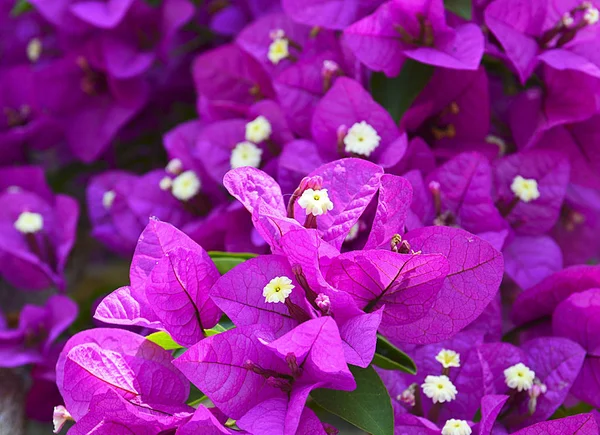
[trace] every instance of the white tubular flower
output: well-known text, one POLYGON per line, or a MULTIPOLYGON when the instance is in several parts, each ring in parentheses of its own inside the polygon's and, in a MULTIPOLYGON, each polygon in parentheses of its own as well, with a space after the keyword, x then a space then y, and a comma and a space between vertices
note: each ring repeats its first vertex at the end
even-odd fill
POLYGON ((41 214, 26 211, 21 213, 15 222, 14 227, 20 232, 24 234, 33 234, 37 232, 42 230, 44 225, 44 221, 41 214))
POLYGON ((423 392, 428 398, 432 399, 433 403, 440 403, 449 402, 455 399, 458 392, 454 385, 447 376, 443 375, 439 376, 428 375, 425 379, 424 383, 421 385, 423 392))
POLYGON ((436 355, 435 359, 445 368, 456 367, 460 367, 460 354, 452 350, 443 349, 436 355))
POLYGON ((522 363, 519 363, 504 370, 505 380, 506 383, 509 388, 516 389, 520 392, 529 390, 533 386, 533 382, 535 377, 535 372, 530 369, 522 363))
POLYGON ((298 200, 298 204, 304 209, 306 210, 306 214, 316 216, 322 215, 333 209, 334 205, 329 198, 327 189, 314 190, 312 189, 306 189, 298 200))
POLYGON ((26 48, 27 56, 30 62, 34 63, 38 61, 42 53, 43 46, 41 40, 38 38, 32 38, 29 42, 26 48))
POLYGON ((160 180, 159 185, 160 189, 166 191, 171 189, 173 184, 173 180, 169 177, 167 175, 160 180))
POLYGON ((247 123, 245 129, 245 139, 256 144, 264 141, 270 138, 272 132, 272 128, 270 123, 266 117, 262 116, 259 116, 253 120, 247 123))
POLYGON ((598 9, 592 6, 589 6, 585 11, 583 16, 583 20, 589 25, 593 25, 597 23, 600 19, 600 13, 598 9))
POLYGON ((61 405, 54 407, 53 416, 53 422, 54 428, 53 433, 57 434, 60 432, 66 422, 71 420, 72 421, 73 419, 71 415, 64 406, 61 405))
POLYGON ((538 182, 534 179, 526 179, 519 175, 514 178, 514 179, 510 187, 512 192, 522 201, 526 203, 537 199, 540 197, 540 193, 538 189, 538 182))
POLYGON ((361 123, 355 123, 348 131, 343 140, 345 147, 345 152, 352 153, 369 157, 372 152, 379 146, 381 139, 376 130, 371 125, 364 121, 359 122, 361 123))
POLYGON ((103 193, 102 202, 104 209, 109 210, 112 206, 114 202, 116 195, 115 191, 113 190, 109 190, 103 193))
POLYGON ((264 288, 263 291, 263 295, 267 303, 284 303, 286 299, 290 295, 292 291, 295 286, 292 283, 291 279, 285 276, 274 277, 264 288))
POLYGON ((182 201, 186 201, 192 198, 199 192, 201 188, 201 184, 200 180, 194 171, 189 170, 182 173, 173 180, 172 185, 172 194, 178 199, 182 201))
POLYGON ((450 419, 446 421, 446 422, 442 429, 442 435, 469 435, 472 433, 472 429, 465 420, 450 419))
POLYGON ((350 228, 349 232, 343 241, 348 242, 354 241, 358 237, 360 228, 360 224, 361 223, 357 222, 350 228))
POLYGON ((183 165, 181 160, 177 158, 173 158, 175 159, 170 160, 165 168, 166 172, 171 173, 169 174, 177 175, 181 173, 183 169, 183 165))
POLYGON ((241 167, 248 167, 248 166, 257 168, 260 166, 263 150, 254 144, 248 141, 244 141, 237 144, 232 151, 230 159, 231 168, 233 169, 241 167))
POLYGON ((286 59, 289 55, 289 43, 288 39, 284 38, 277 38, 270 44, 267 56, 269 60, 274 64, 278 64, 282 60, 286 59))

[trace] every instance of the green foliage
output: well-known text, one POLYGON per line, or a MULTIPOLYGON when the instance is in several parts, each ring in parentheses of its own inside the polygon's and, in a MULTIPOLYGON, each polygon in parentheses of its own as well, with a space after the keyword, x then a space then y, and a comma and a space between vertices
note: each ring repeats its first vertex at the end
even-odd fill
POLYGON ((372 363, 379 367, 389 370, 400 370, 413 375, 417 373, 417 368, 413 360, 406 354, 395 346, 382 336, 378 335, 377 340, 376 353, 372 363))
POLYGON ((472 4, 471 0, 444 0, 444 4, 446 9, 467 20, 472 20, 472 4))
POLYGON ((31 11, 34 9, 32 5, 26 0, 16 0, 16 1, 11 11, 11 15, 15 17, 19 16, 24 13, 31 11))
POLYGON ((249 253, 230 253, 218 251, 211 251, 207 253, 212 259, 220 273, 224 274, 238 265, 249 259, 257 256, 257 254, 249 253))
POLYGON ((357 384, 356 390, 350 392, 325 389, 316 389, 310 395, 320 407, 338 416, 372 435, 388 435, 394 433, 394 416, 390 398, 388 392, 380 378, 371 366, 364 369, 353 366, 349 366, 357 384))
POLYGON ((174 341, 170 334, 164 331, 158 331, 147 336, 146 339, 158 345, 166 350, 173 350, 183 348, 183 347, 174 341))
POLYGON ((431 66, 407 59, 404 64, 400 73, 397 77, 390 78, 381 73, 373 73, 371 77, 370 87, 374 99, 387 110, 395 121, 398 122, 404 113, 411 105, 416 98, 429 81, 434 70, 431 66))

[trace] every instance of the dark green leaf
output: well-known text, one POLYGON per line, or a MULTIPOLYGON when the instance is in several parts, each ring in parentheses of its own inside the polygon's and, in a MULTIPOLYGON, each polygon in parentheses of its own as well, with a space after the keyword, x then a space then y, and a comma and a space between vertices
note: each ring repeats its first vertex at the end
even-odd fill
POLYGON ((413 360, 406 354, 396 347, 381 335, 377 335, 376 353, 372 363, 379 367, 390 370, 400 370, 410 374, 417 374, 417 368, 413 360))
POLYGON ((173 350, 183 348, 183 347, 174 341, 170 334, 164 331, 158 331, 147 336, 146 339, 153 342, 161 347, 166 350, 173 350))
POLYGON ((145 2, 149 5, 153 7, 157 7, 161 5, 163 0, 145 0, 145 2))
POLYGON ((373 73, 370 81, 371 91, 374 99, 387 110, 395 121, 398 122, 404 113, 411 105, 415 99, 428 82, 434 70, 431 66, 419 63, 408 58, 404 64, 400 73, 397 77, 389 78, 382 73, 373 73))
POLYGON ((387 390, 372 366, 363 369, 353 366, 349 367, 354 376, 357 384, 357 389, 351 392, 323 389, 314 390, 311 395, 318 405, 372 435, 389 435, 394 433, 394 417, 390 398, 387 390))
POLYGON ((11 15, 16 17, 22 14, 33 10, 34 9, 32 5, 26 0, 17 0, 11 11, 11 15))
POLYGON ((446 9, 467 20, 471 20, 472 16, 472 4, 471 0, 444 0, 444 4, 446 9))
POLYGON ((220 273, 224 274, 238 265, 251 258, 256 257, 256 254, 248 253, 230 253, 218 251, 211 251, 207 253, 212 259, 220 273))

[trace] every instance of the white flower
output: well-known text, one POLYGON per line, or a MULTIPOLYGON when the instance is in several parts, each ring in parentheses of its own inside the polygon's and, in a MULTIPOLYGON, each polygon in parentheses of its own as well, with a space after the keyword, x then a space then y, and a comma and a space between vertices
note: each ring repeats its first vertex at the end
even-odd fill
POLYGON ((353 153, 366 156, 367 157, 379 146, 381 139, 376 130, 370 125, 364 121, 359 122, 361 123, 356 123, 350 128, 343 141, 345 145, 345 151, 349 153, 353 153))
POLYGON ((245 141, 237 144, 232 151, 230 159, 231 168, 233 169, 241 167, 246 167, 248 166, 257 168, 260 166, 263 150, 251 142, 245 141))
POLYGON ((183 168, 183 165, 181 160, 177 158, 170 160, 165 168, 166 172, 170 173, 174 175, 177 175, 181 173, 183 168))
POLYGON ((510 187, 513 193, 522 201, 526 203, 538 199, 540 195, 537 182, 535 179, 526 179, 519 175, 514 178, 514 179, 510 187))
POLYGON ((350 228, 349 232, 345 238, 344 241, 346 242, 350 242, 356 239, 358 236, 360 228, 360 224, 361 223, 357 222, 350 228))
POLYGON ((312 189, 306 189, 298 200, 298 204, 305 210, 307 215, 311 214, 315 216, 323 215, 328 211, 333 209, 334 205, 329 198, 327 189, 314 190, 312 189))
POLYGON ((114 190, 109 190, 103 193, 102 202, 104 208, 107 210, 111 208, 113 203, 116 196, 116 194, 114 190))
POLYGON ((423 392, 428 398, 432 399, 433 403, 439 403, 449 402, 455 399, 458 392, 456 388, 447 376, 443 375, 439 376, 428 375, 425 379, 424 383, 421 385, 423 392))
POLYGON ((524 390, 527 391, 533 386, 533 382, 535 377, 535 372, 530 369, 522 363, 519 363, 504 370, 505 380, 506 383, 509 388, 516 389, 520 392, 524 390))
POLYGON ((32 234, 37 232, 43 229, 44 220, 41 214, 26 211, 21 213, 15 222, 14 225, 15 228, 22 233, 27 234, 32 234))
POLYGON ((473 431, 465 420, 451 419, 446 421, 446 422, 442 429, 442 435, 470 435, 473 431))
POLYGON ((435 359, 445 368, 456 367, 460 367, 460 354, 452 350, 443 349, 436 355, 435 359))
POLYGON ((267 303, 284 303, 286 299, 291 293, 294 287, 295 287, 292 283, 291 279, 285 276, 274 277, 264 288, 263 291, 263 295, 267 303))
POLYGON ((285 38, 277 38, 270 44, 267 57, 273 64, 278 64, 281 60, 286 59, 289 55, 289 41, 285 38))
POLYGON ((38 38, 32 38, 29 42, 26 48, 27 58, 33 63, 37 62, 40 57, 42 53, 42 41, 38 38))
POLYGON ((189 170, 182 173, 173 180, 172 187, 172 194, 178 199, 182 201, 186 201, 192 198, 200 191, 201 187, 201 183, 198 177, 194 171, 189 170))
POLYGON ((53 422, 54 428, 53 433, 58 434, 66 422, 73 419, 71 415, 64 406, 60 405, 55 407, 54 406, 53 417, 53 422))
POLYGON ((600 19, 600 13, 598 9, 592 6, 590 6, 585 11, 583 16, 583 20, 589 25, 593 25, 597 23, 600 19))
POLYGON ((173 180, 170 177, 166 176, 160 180, 159 185, 160 189, 166 191, 166 190, 170 190, 173 184, 173 180))
POLYGON ((574 20, 573 17, 570 12, 565 12, 562 17, 561 20, 562 23, 564 27, 569 27, 573 24, 574 20))
POLYGON ((272 132, 272 128, 270 123, 267 118, 263 116, 259 116, 253 120, 247 123, 245 129, 245 140, 255 143, 259 143, 270 138, 272 132))

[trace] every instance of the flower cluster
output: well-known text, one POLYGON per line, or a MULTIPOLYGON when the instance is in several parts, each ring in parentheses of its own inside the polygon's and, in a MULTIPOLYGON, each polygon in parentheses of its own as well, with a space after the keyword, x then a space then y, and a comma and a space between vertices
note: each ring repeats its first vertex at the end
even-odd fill
POLYGON ((172 434, 331 435, 345 430, 326 423, 332 414, 373 435, 408 433, 455 435, 503 433, 599 433, 600 391, 597 339, 600 325, 600 137, 600 1, 573 0, 377 0, 268 0, 259 4, 248 0, 8 0, 0 2, 0 273, 0 366, 28 376, 27 417, 54 421, 54 431, 81 434, 172 434))

